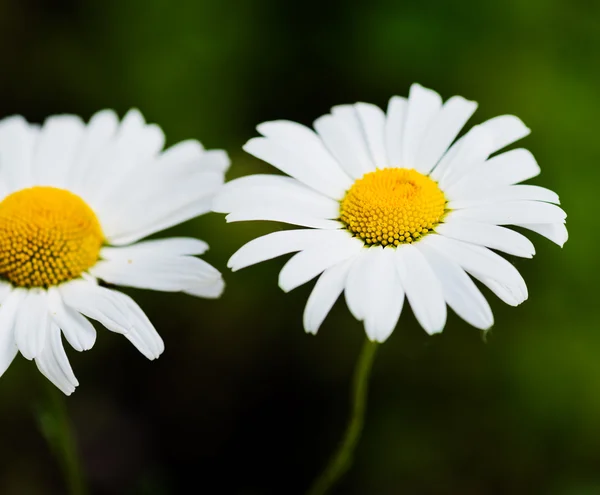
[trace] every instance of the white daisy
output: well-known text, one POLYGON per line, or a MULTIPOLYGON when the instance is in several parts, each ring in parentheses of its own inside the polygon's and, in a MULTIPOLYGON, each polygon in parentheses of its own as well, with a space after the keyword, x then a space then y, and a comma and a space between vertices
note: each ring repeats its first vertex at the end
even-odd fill
POLYGON ((315 334, 342 291, 352 314, 364 323, 370 340, 384 342, 395 328, 402 310, 405 295, 418 321, 429 334, 442 331, 446 321, 446 304, 471 325, 484 330, 493 325, 493 315, 486 300, 469 275, 480 281, 506 303, 517 306, 528 297, 525 282, 513 265, 491 249, 530 259, 535 253, 533 244, 521 234, 503 226, 512 225, 531 230, 562 246, 567 238, 564 213, 554 192, 534 185, 515 185, 539 174, 540 170, 532 154, 523 148, 492 155, 531 132, 516 116, 502 115, 476 126, 452 144, 476 108, 476 103, 456 96, 443 103, 437 93, 414 83, 408 98, 392 97, 386 113, 372 104, 339 105, 313 123, 316 131, 290 121, 266 122, 256 128, 264 137, 251 139, 243 149, 289 175, 253 175, 228 182, 218 195, 212 209, 227 214, 226 221, 271 220, 309 228, 280 231, 250 241, 232 256, 227 266, 235 270, 298 250, 279 273, 279 285, 286 293, 321 274, 308 300, 304 314, 305 331, 315 334))
POLYGON ((34 359, 41 372, 66 394, 72 393, 78 384, 63 348, 62 335, 78 351, 89 350, 94 344, 97 332, 86 317, 96 320, 112 331, 123 334, 149 359, 156 359, 164 349, 163 341, 138 305, 127 295, 104 286, 98 282, 165 291, 180 291, 200 297, 216 298, 224 288, 220 272, 195 256, 207 251, 207 243, 193 238, 171 238, 138 242, 142 238, 209 211, 214 194, 222 186, 229 161, 225 151, 205 151, 197 141, 184 141, 163 152, 164 136, 159 126, 146 124, 140 112, 132 109, 120 123, 115 113, 107 110, 95 114, 87 125, 74 115, 51 116, 41 127, 27 123, 20 115, 0 120, 0 375, 7 369, 18 351, 27 359, 34 359))

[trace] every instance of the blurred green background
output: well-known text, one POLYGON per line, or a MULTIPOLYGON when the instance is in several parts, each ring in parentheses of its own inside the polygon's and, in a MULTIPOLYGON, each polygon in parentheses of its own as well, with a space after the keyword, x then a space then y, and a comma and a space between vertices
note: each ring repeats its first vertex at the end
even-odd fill
MULTIPOLYGON (((428 338, 406 310, 394 334, 380 350, 374 368, 366 429, 353 468, 336 493, 349 495, 442 494, 519 494, 586 495, 600 493, 600 333, 598 311, 597 203, 600 172, 599 112, 600 108, 600 3, 562 0, 423 2, 373 0, 369 2, 252 0, 220 1, 113 0, 0 0, 0 118, 17 112, 38 123, 50 114, 70 112, 89 118, 97 109, 114 108, 122 115, 133 105, 164 128, 170 145, 184 138, 199 138, 207 148, 227 148, 234 163, 227 178, 273 169, 240 151, 261 121, 285 118, 309 124, 335 104, 366 101, 384 105, 392 94, 406 95, 412 81, 438 90, 446 99, 456 93, 481 103, 472 124, 502 113, 518 114, 534 131, 522 144, 534 152, 543 170, 536 183, 557 190, 567 213, 571 238, 563 250, 537 236, 538 255, 532 260, 511 259, 527 279, 531 298, 519 308, 507 307, 488 292, 497 322, 486 338, 452 314, 443 335, 428 338)), ((229 274, 226 259, 248 239, 282 227, 267 223, 225 224, 222 215, 210 214, 171 231, 204 239, 212 246, 205 258, 224 272, 228 287, 220 301, 206 301, 183 295, 132 291, 166 340, 166 352, 157 362, 148 362, 123 337, 101 330, 95 348, 84 354, 68 351, 81 386, 68 401, 92 494, 302 494, 336 445, 346 421, 349 380, 365 332, 340 300, 315 338, 302 330, 302 311, 312 283, 285 295, 276 285, 281 259, 229 274)), ((33 413, 45 388, 34 364, 19 357, 0 381, 0 494, 64 494, 61 473, 37 428, 33 413)))

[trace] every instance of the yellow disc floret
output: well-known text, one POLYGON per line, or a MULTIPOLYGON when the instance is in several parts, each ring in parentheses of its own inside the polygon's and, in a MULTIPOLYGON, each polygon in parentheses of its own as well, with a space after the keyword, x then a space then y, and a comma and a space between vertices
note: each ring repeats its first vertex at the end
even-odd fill
POLYGON ((354 183, 340 204, 340 220, 345 224, 346 228, 369 245, 396 245, 413 242, 431 230, 441 219, 445 212, 446 198, 435 181, 413 169, 388 168, 368 173, 354 183))
POLYGON ((68 191, 52 187, 33 187, 14 192, 0 202, 0 276, 19 287, 49 287, 77 277, 97 262, 104 237, 100 224, 93 210, 78 196, 68 191))

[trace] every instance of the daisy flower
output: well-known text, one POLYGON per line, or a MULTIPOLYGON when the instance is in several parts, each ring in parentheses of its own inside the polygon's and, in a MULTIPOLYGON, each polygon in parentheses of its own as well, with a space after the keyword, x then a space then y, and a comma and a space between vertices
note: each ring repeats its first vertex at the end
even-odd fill
POLYGON ((133 109, 120 121, 114 112, 107 110, 95 114, 87 125, 74 115, 53 115, 40 127, 15 116, 0 121, 0 376, 8 368, 18 351, 26 358, 35 361, 40 371, 65 394, 71 394, 78 384, 64 350, 62 335, 76 351, 88 350, 95 344, 96 332, 88 318, 98 321, 110 330, 124 335, 147 358, 156 359, 164 349, 163 341, 144 313, 131 297, 105 286, 111 284, 165 291, 179 291, 201 297, 216 298, 224 288, 220 272, 195 256, 204 253, 208 247, 203 241, 190 238, 172 238, 141 241, 145 237, 209 211, 214 194, 222 185, 229 162, 226 154, 221 150, 205 151, 197 141, 184 141, 162 152, 165 137, 159 126, 146 124, 141 114, 133 109))
POLYGON ((430 335, 443 330, 449 306, 462 318, 479 329, 487 329, 494 323, 490 306, 471 277, 477 279, 506 303, 517 306, 528 297, 526 283, 513 265, 494 251, 531 259, 535 251, 531 240, 506 225, 531 230, 562 246, 567 239, 564 212, 555 193, 539 186, 518 184, 539 174, 540 170, 532 154, 523 148, 496 153, 531 132, 516 116, 502 115, 473 127, 456 141, 457 136, 478 105, 457 95, 444 103, 438 93, 414 83, 407 98, 391 97, 386 113, 375 105, 364 103, 337 106, 314 122, 314 130, 290 121, 266 122, 256 128, 264 136, 249 140, 243 149, 289 175, 252 175, 228 182, 218 195, 212 209, 227 214, 227 221, 269 220, 297 225, 305 228, 274 232, 250 241, 233 255, 227 265, 233 270, 297 251, 280 272, 279 285, 286 293, 320 275, 305 307, 304 324, 306 331, 315 334, 342 291, 351 314, 364 323, 367 335, 372 341, 384 342, 394 330, 406 299, 419 323, 430 335))

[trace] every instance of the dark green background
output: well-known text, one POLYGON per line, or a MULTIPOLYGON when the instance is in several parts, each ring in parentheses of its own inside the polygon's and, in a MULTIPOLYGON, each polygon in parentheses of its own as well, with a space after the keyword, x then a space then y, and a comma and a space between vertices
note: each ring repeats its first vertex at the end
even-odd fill
MULTIPOLYGON (((285 118, 309 124, 335 104, 364 101, 385 105, 391 94, 405 95, 412 81, 437 89, 446 98, 457 93, 481 103, 473 123, 505 112, 519 115, 534 131, 522 144, 533 151, 543 170, 536 182, 557 191, 567 212, 571 238, 563 250, 532 233, 539 253, 533 260, 512 259, 529 283, 530 299, 518 308, 507 307, 488 292, 497 322, 486 338, 452 314, 443 335, 428 338, 406 310, 394 334, 382 347, 375 363, 366 429, 351 472, 336 493, 349 495, 442 494, 519 494, 586 495, 600 493, 600 329, 598 325, 598 185, 600 161, 600 2, 555 0, 464 1, 460 2, 376 0, 370 2, 251 0, 233 2, 134 0, 76 1, 0 0, 0 116, 19 113, 36 122, 53 113, 72 112, 87 118, 99 108, 114 108, 122 115, 134 105, 165 130, 169 144, 192 136, 209 148, 227 148, 234 162, 228 178, 272 169, 240 151, 260 121, 285 118)), ((229 274, 225 261, 243 242, 280 226, 258 223, 226 225, 221 215, 210 214, 172 231, 208 240, 212 250, 204 257, 224 272, 228 287, 221 300, 209 301, 178 294, 134 293, 167 343, 164 355, 156 362, 146 361, 123 337, 101 330, 95 348, 83 354, 68 352, 82 386, 67 401, 76 429, 88 480, 94 494, 302 494, 335 446, 346 420, 349 378, 365 332, 340 301, 315 338, 304 334, 300 317, 312 283, 285 295, 276 285, 281 259, 229 274)), ((43 397, 43 378, 31 363, 19 356, 0 381, 0 494, 65 493, 60 470, 37 429, 33 412, 43 397)))

